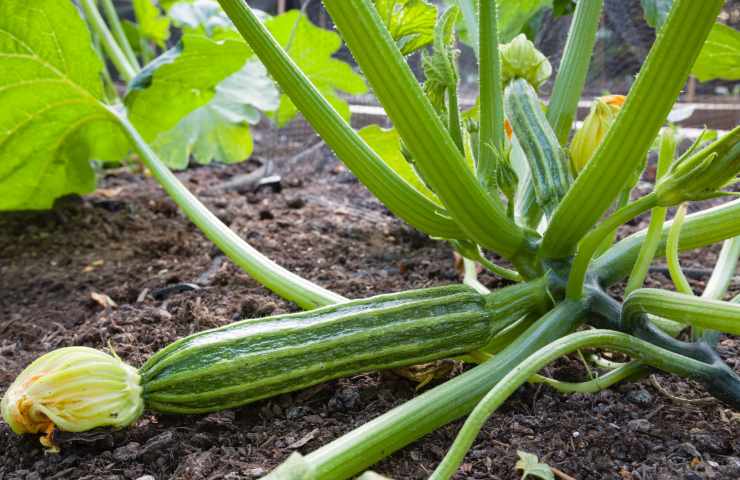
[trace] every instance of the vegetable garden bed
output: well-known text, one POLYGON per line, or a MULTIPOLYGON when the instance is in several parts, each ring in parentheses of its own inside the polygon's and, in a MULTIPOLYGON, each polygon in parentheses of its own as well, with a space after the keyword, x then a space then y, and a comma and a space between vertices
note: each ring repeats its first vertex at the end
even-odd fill
POLYGON ((697 81, 738 79, 739 32, 721 21, 739 15, 720 0, 640 1, 646 21, 656 38, 627 94, 594 98, 584 120, 575 122, 599 36, 604 0, 559 0, 551 5, 554 15, 573 15, 558 67, 527 37, 537 8, 502 0, 452 0, 448 9, 420 0, 323 0, 335 27, 320 29, 298 10, 271 17, 240 0, 133 3, 137 23, 122 23, 113 0, 38 0, 31 10, 18 0, 6 0, 0 4, 0 201, 3 252, 0 340, 3 471, 11 478, 257 478, 284 480, 359 480, 483 478, 739 478, 740 380, 736 336, 740 334, 740 296, 735 292, 740 233, 740 197, 740 126, 686 133, 674 125, 691 114, 674 103, 688 84, 693 98, 697 81), (478 64, 478 100, 461 108, 458 37, 469 44, 478 64), (387 119, 355 131, 347 98, 372 90, 387 119), (322 140, 277 134, 279 149, 263 141, 300 114, 322 140), (336 56, 344 42, 355 63, 336 56), (545 104, 542 89, 553 77, 552 89, 545 104), (232 166, 253 154, 261 162, 232 166), (409 60, 420 51, 420 71, 409 60))
MULTIPOLYGON (((152 179, 121 170, 105 179, 98 192, 84 199, 67 198, 50 213, 1 215, 0 225, 0 392, 36 357, 61 346, 82 345, 103 349, 109 340, 123 360, 137 367, 157 349, 187 334, 245 318, 288 312, 295 308, 264 289, 219 254, 176 208, 152 179), (118 306, 106 309, 90 297, 92 292, 109 296, 118 306), (180 283, 195 283, 202 288, 178 293, 161 289, 180 283)), ((198 416, 146 415, 132 428, 116 432, 106 429, 78 434, 58 434, 62 454, 45 456, 35 436, 20 439, 0 422, 0 479, 137 479, 143 476, 184 479, 258 478, 296 451, 307 453, 417 395, 414 382, 388 372, 354 376, 223 413, 198 416)), ((740 419, 716 400, 695 405, 673 403, 647 379, 591 395, 563 395, 543 386, 524 386, 487 424, 456 478, 521 478, 514 470, 516 448, 537 454, 543 461, 579 479, 728 479, 740 477, 740 419)), ((178 175, 228 224, 281 264, 345 296, 355 298, 459 281, 447 246, 430 240, 394 218, 323 148, 283 177, 283 191, 212 193, 235 175, 256 169, 254 164, 194 169, 178 175)), ((426 478, 425 470, 439 462, 462 422, 455 422, 390 457, 375 469, 395 479, 426 478)), ((679 397, 704 398, 701 387, 674 376, 658 375, 659 386, 679 397)), ((563 380, 583 379, 586 374, 579 362, 559 360, 548 373, 563 380)), ((718 248, 682 255, 684 268, 699 268, 714 264, 718 248)), ((740 371, 740 341, 725 336, 718 349, 740 371)), ((296 142, 276 163, 284 166, 304 146, 296 142)), ((646 286, 671 285, 660 273, 652 275, 646 286)), ((480 279, 489 287, 501 286, 496 278, 483 274, 480 279)), ((645 227, 646 220, 634 221, 623 232, 645 227)), ((271 157, 257 142, 257 159, 271 157)))

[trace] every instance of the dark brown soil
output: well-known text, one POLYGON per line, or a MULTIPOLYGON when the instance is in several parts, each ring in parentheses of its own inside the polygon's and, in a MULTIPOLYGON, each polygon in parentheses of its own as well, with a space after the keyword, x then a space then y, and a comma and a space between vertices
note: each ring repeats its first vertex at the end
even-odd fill
MULTIPOLYGON (((23 367, 40 354, 62 346, 83 345, 104 349, 110 343, 124 360, 138 366, 156 350, 179 337, 238 319, 296 310, 294 306, 269 293, 230 263, 184 218, 150 178, 123 170, 107 176, 98 192, 83 199, 66 199, 49 213, 0 215, 0 395, 23 367), (108 295, 118 306, 106 309, 91 298, 92 292, 108 295), (200 288, 183 291, 167 286, 193 282, 200 288)), ((262 476, 294 451, 308 452, 416 395, 414 383, 388 372, 358 375, 226 412, 204 416, 168 416, 147 414, 129 430, 57 435, 62 454, 45 454, 35 437, 16 437, 5 424, 0 424, 0 479, 248 479, 262 476)), ((676 404, 645 380, 593 395, 561 395, 545 387, 523 386, 488 423, 455 479, 515 479, 516 449, 535 453, 544 461, 577 479, 740 479, 740 416, 713 400, 699 405, 676 404)), ((344 295, 357 297, 458 281, 449 247, 417 233, 394 218, 327 153, 317 149, 318 154, 286 169, 280 194, 265 188, 256 193, 220 192, 217 187, 236 175, 255 169, 255 164, 194 169, 179 175, 225 222, 254 245, 286 267, 344 295)), ((397 479, 425 478, 446 451, 460 425, 459 421, 433 433, 376 466, 377 471, 397 479)), ((706 395, 694 385, 673 377, 657 376, 661 386, 678 396, 696 398, 706 395)), ((578 361, 565 359, 549 369, 549 373, 567 381, 585 377, 578 361)), ((717 248, 684 257, 686 267, 712 266, 717 248)), ((737 340, 725 337, 720 348, 729 362, 740 368, 737 340)), ((483 274, 482 281, 492 287, 500 286, 498 280, 483 274)), ((649 281, 654 285, 670 283, 658 274, 649 281)), ((289 156, 277 162, 285 171, 289 156)), ((276 152, 261 152, 262 159, 276 152)))

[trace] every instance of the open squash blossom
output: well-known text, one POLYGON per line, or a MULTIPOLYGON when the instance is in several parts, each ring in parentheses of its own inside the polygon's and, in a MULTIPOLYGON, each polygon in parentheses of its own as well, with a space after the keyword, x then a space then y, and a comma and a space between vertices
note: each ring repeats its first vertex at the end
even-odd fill
POLYGON ((602 142, 608 131, 625 102, 625 97, 621 95, 611 95, 598 98, 595 100, 588 115, 585 119, 582 127, 574 136, 570 148, 572 168, 575 173, 579 173, 586 165, 602 142))
POLYGON ((104 426, 123 427, 132 423, 142 414, 144 404, 138 371, 115 357, 91 348, 83 347, 69 347, 56 350, 42 356, 28 366, 16 379, 6 392, 0 405, 3 418, 15 433, 47 433, 41 442, 48 447, 53 447, 51 436, 54 428, 65 431, 78 432, 104 426))
POLYGON ((518 78, 524 78, 536 91, 544 83, 548 80, 552 73, 552 67, 547 57, 543 54, 535 47, 534 43, 527 39, 524 34, 519 34, 509 43, 500 45, 499 49, 501 57, 502 77, 503 84, 506 85, 512 80, 518 78))

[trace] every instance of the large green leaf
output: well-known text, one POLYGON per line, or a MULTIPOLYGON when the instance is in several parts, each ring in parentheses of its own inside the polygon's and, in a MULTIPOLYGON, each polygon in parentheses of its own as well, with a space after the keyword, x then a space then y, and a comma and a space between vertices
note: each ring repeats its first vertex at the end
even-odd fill
POLYGON ((217 2, 213 0, 198 0, 194 1, 181 1, 174 4, 168 9, 168 15, 172 20, 175 26, 194 32, 211 36, 214 31, 222 29, 229 29, 233 28, 233 24, 217 2))
MULTIPOLYGON (((348 64, 332 57, 341 48, 341 39, 337 33, 317 27, 297 10, 292 10, 279 16, 266 20, 265 25, 280 44, 285 48, 292 59, 317 88, 346 120, 350 118, 349 104, 338 95, 339 91, 354 95, 365 93, 367 88, 364 81, 348 64)), ((283 126, 295 117, 297 109, 286 95, 281 95, 279 108, 274 117, 279 126, 283 126)))
POLYGON ((530 19, 541 9, 552 5, 552 0, 498 0, 499 12, 498 20, 499 38, 500 43, 507 43, 520 33, 530 19))
POLYGON ((133 6, 137 22, 140 35, 152 41, 161 47, 165 46, 166 42, 169 38, 169 19, 161 15, 158 7, 154 4, 153 0, 133 0, 133 6))
POLYGON ((377 125, 373 124, 362 128, 358 133, 386 164, 396 172, 401 177, 418 191, 434 201, 439 202, 437 196, 430 190, 419 176, 411 164, 407 161, 402 152, 401 139, 395 129, 384 129, 377 125))
POLYGON ((424 0, 375 0, 375 5, 380 16, 404 55, 409 54, 432 43, 437 16, 437 8, 424 0))
POLYGON ((131 83, 129 91, 125 97, 129 118, 146 140, 151 142, 161 133, 171 130, 187 115, 210 102, 216 93, 216 88, 224 79, 240 70, 251 55, 251 50, 241 41, 231 40, 215 41, 204 36, 192 34, 186 34, 177 46, 159 57, 145 68, 131 83))
POLYGON ((235 163, 248 158, 252 152, 253 144, 248 125, 258 123, 261 111, 271 111, 277 109, 279 102, 279 93, 262 64, 255 60, 249 60, 241 70, 227 78, 216 87, 216 93, 210 102, 187 115, 172 129, 157 136, 153 145, 165 162, 173 168, 186 168, 191 154, 198 163, 207 164, 214 160, 223 163, 235 163))
POLYGON ((740 32, 726 25, 717 23, 712 29, 692 69, 692 74, 703 82, 715 79, 731 80, 740 80, 740 32))
POLYGON ((2 0, 0 4, 0 122, 0 210, 37 209, 49 208, 55 199, 69 193, 86 193, 95 189, 95 175, 90 163, 91 159, 104 160, 119 159, 127 149, 127 142, 101 101, 103 94, 101 79, 102 64, 92 48, 90 34, 72 2, 55 0, 34 0, 32 7, 26 1, 2 0))

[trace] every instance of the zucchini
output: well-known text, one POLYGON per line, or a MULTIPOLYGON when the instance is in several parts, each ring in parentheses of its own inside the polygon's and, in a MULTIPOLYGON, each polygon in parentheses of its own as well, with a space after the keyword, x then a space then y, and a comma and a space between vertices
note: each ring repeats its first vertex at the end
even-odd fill
POLYGON ((334 378, 379 369, 400 367, 463 354, 484 347, 494 336, 525 315, 545 308, 549 303, 547 278, 514 285, 484 296, 464 285, 432 288, 378 296, 303 312, 242 321, 183 338, 157 352, 138 370, 116 357, 87 347, 67 347, 45 354, 29 365, 8 388, 0 402, 1 415, 15 433, 45 433, 42 444, 55 448, 52 435, 55 428, 77 432, 108 426, 120 428, 135 422, 145 408, 164 413, 202 413, 240 406, 271 396, 307 387, 334 378))
POLYGON ((246 320, 186 337, 161 350, 147 361, 139 371, 145 404, 150 409, 167 413, 201 413, 239 406, 278 394, 300 389, 335 378, 368 371, 415 364, 465 353, 482 347, 510 322, 495 319, 486 297, 465 286, 450 286, 383 295, 299 313, 246 320))
POLYGON ((505 110, 514 132, 527 158, 531 173, 535 196, 537 202, 549 218, 552 214, 572 183, 572 177, 568 168, 567 154, 560 145, 542 110, 537 94, 529 83, 520 77, 509 83, 504 94, 505 110))

